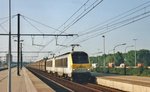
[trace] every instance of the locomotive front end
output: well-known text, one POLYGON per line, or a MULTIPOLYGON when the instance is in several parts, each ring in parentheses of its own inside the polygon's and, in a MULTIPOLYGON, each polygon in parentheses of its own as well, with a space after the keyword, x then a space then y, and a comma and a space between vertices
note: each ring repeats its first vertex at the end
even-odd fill
POLYGON ((72 55, 72 63, 73 61, 72 66, 72 75, 73 81, 80 82, 80 83, 84 82, 88 82, 90 80, 91 76, 90 72, 91 66, 90 62, 89 64, 89 59, 87 53, 83 52, 73 52, 72 55))

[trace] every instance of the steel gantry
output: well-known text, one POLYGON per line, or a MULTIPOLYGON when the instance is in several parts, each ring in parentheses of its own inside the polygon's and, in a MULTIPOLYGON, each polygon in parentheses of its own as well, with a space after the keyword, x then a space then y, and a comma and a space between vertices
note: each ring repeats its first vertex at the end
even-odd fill
MULTIPOLYGON (((0 34, 0 36, 9 36, 10 38, 9 41, 12 42, 10 40, 11 40, 11 36, 17 36, 18 40, 17 38, 17 57, 18 55, 17 64, 17 75, 19 76, 20 75, 19 72, 19 60, 22 60, 19 58, 21 58, 20 54, 21 56, 20 52, 21 54, 20 43, 21 39, 20 41, 20 36, 56 36, 54 37, 63 36, 73 36, 78 34, 61 34, 63 33, 57 34, 27 34, 29 33, 25 34, 20 34, 20 16, 22 15, 18 14, 17 15, 17 23, 18 21, 17 26, 18 33, 16 34, 11 33, 7 34, 0 34)), ((10 55, 9 55, 10 54, 12 53, 10 52, 11 50, 8 51, 9 54, 8 53, 9 56, 9 59, 10 59, 10 55)), ((11 44, 9 46, 11 49, 11 44)), ((9 60, 10 61, 12 60, 9 60)))

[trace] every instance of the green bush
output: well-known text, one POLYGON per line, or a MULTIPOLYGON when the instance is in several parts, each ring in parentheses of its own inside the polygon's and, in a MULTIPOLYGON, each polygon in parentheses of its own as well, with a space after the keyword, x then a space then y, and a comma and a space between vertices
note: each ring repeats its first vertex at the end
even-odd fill
MULTIPOLYGON (((139 68, 126 68, 126 75, 130 75, 141 76, 150 76, 150 69, 141 67, 139 68)), ((105 73, 118 74, 124 75, 125 73, 125 69, 123 68, 106 68, 104 71, 104 68, 101 68, 99 67, 94 70, 97 72, 103 73, 105 70, 105 73)))
POLYGON ((142 72, 141 76, 150 76, 150 69, 144 69, 143 74, 142 72))

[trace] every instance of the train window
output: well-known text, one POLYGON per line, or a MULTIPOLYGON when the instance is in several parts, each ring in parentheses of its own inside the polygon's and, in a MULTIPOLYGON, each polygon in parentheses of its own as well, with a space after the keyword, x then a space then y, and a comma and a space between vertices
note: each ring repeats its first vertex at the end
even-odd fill
POLYGON ((55 67, 67 67, 68 66, 67 62, 67 58, 63 58, 61 59, 57 59, 55 62, 55 67))
POLYGON ((72 56, 73 62, 74 64, 78 64, 89 63, 88 59, 88 55, 86 53, 82 52, 74 52, 73 54, 72 52, 72 56))
POLYGON ((48 61, 47 63, 46 61, 46 66, 48 67, 52 67, 52 61, 48 61))
POLYGON ((67 60, 67 58, 64 58, 63 61, 63 67, 68 67, 67 60))
POLYGON ((55 67, 60 67, 61 66, 61 62, 60 61, 62 60, 58 59, 55 61, 55 67))
POLYGON ((57 63, 59 63, 57 59, 55 62, 55 67, 59 67, 59 64, 57 63))

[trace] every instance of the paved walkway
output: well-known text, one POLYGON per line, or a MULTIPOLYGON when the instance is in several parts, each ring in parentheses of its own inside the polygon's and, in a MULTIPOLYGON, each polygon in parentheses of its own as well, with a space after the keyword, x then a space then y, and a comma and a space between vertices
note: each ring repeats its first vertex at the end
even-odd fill
MULTIPOLYGON (((13 73, 11 73, 12 75, 11 81, 12 79, 11 84, 12 84, 11 87, 12 88, 11 91, 14 92, 27 92, 24 78, 25 77, 22 71, 20 73, 21 76, 17 76, 17 72, 16 68, 13 68, 11 72, 13 73)), ((2 71, 0 73, 0 92, 7 92, 8 83, 7 79, 8 81, 8 71, 6 70, 2 71)))
MULTIPOLYGON (((12 79, 11 83, 12 81, 11 86, 11 92, 54 92, 53 90, 40 80, 36 77, 30 72, 25 68, 24 67, 21 71, 20 69, 20 76, 17 75, 17 70, 16 68, 12 68, 11 75, 12 73, 11 81, 12 79), (37 84, 40 85, 42 86, 36 86, 37 84), (36 83, 36 84, 34 83, 35 81, 36 83)), ((7 89, 7 88, 8 84, 7 86, 8 80, 7 82, 8 78, 8 71, 6 70, 2 71, 0 71, 0 92, 8 92, 7 89)))

